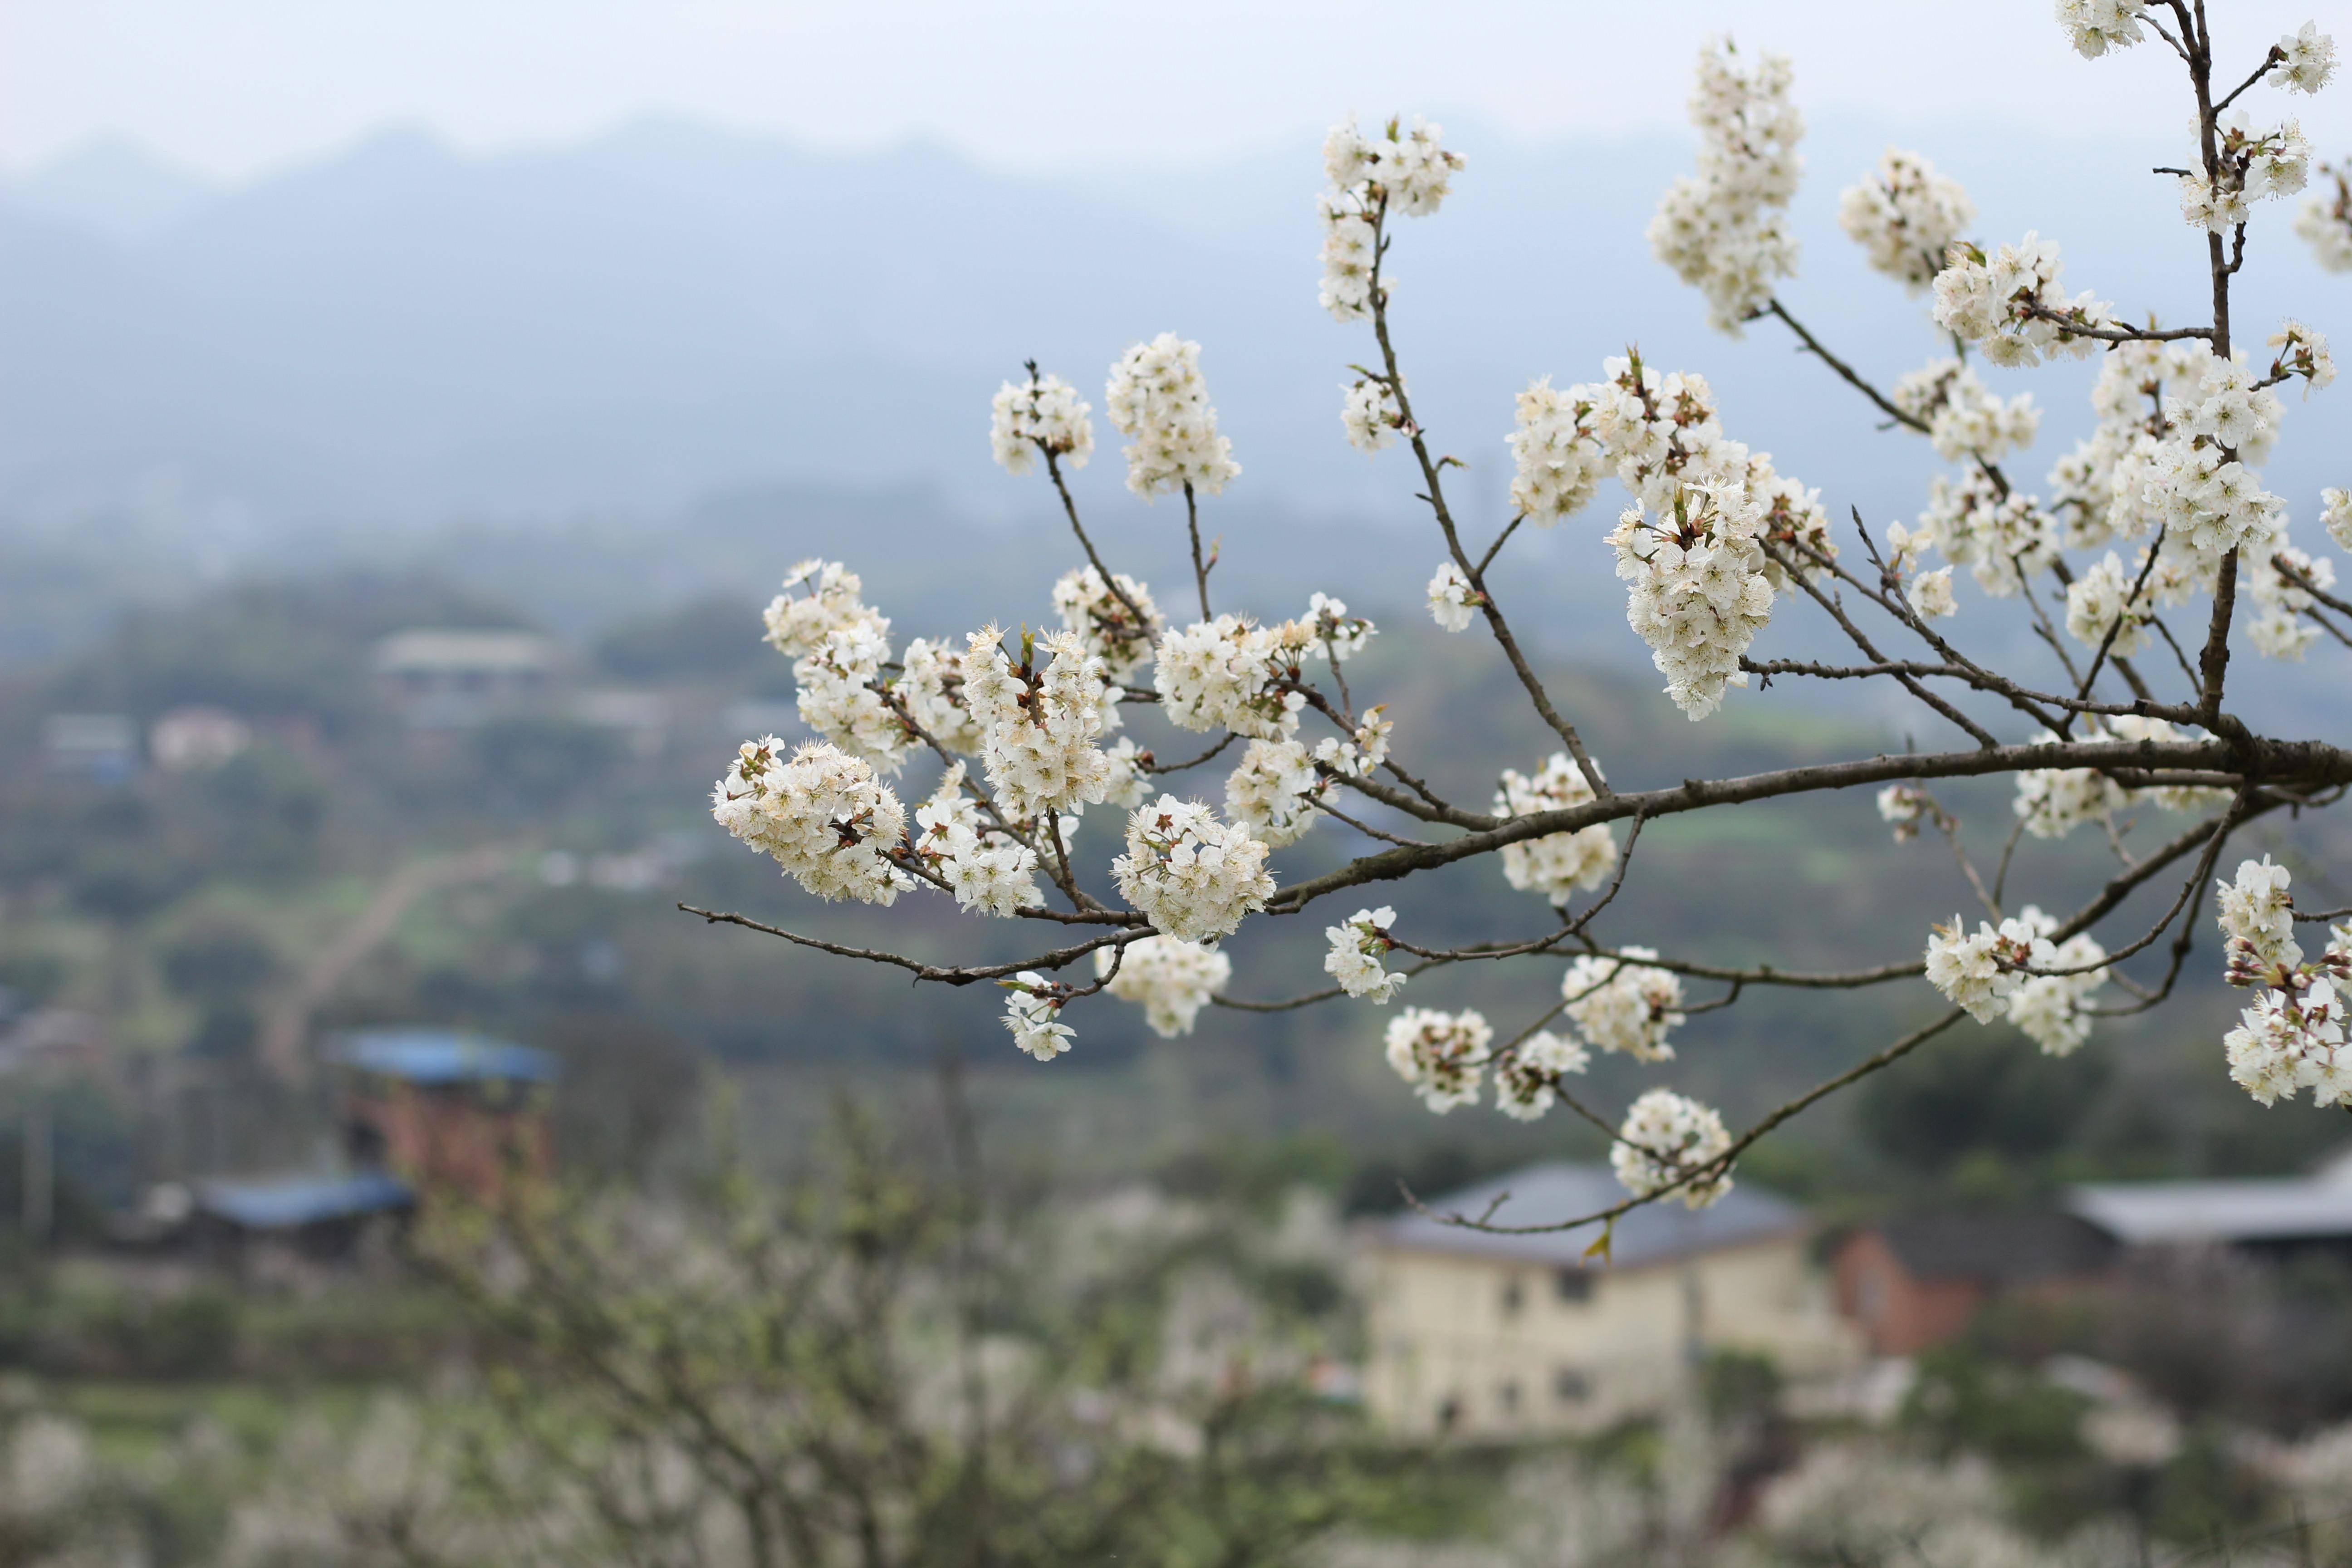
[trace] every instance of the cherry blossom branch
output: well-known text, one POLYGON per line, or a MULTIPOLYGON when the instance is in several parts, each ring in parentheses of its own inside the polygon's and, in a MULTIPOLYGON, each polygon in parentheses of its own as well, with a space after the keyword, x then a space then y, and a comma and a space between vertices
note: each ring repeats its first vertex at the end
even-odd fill
POLYGON ((1412 414, 1388 321, 1386 291, 1380 279, 1387 242, 1383 233, 1387 204, 1383 196, 1375 213, 1375 233, 1381 236, 1375 247, 1370 294, 1372 324, 1381 356, 1384 385, 1395 404, 1407 439, 1422 472, 1426 490, 1422 499, 1430 506, 1450 552, 1476 595, 1489 628, 1540 717, 1559 736, 1591 791, 1605 799, 1612 793, 1573 725, 1559 714, 1522 653, 1498 605, 1486 588, 1481 569, 1468 558, 1444 496, 1440 460, 1431 457, 1424 430, 1412 414))
POLYGON ((1802 352, 1809 352, 1858 391, 1896 424, 1925 435, 1929 429, 1927 422, 1900 408, 1844 361, 1830 351, 1775 298, 1769 300, 1759 314, 1770 314, 1782 321, 1800 338, 1802 352))
POLYGON ((1653 816, 1675 815, 1706 807, 1915 778, 1976 776, 2070 767, 2092 767, 2137 787, 2136 770, 2175 768, 2313 787, 2352 783, 2352 752, 2318 741, 2271 741, 2250 738, 2248 743, 2206 741, 2061 742, 2038 745, 2006 745, 1949 752, 1888 755, 1783 769, 1712 781, 1686 780, 1678 787, 1615 794, 1603 799, 1533 813, 1423 849, 1387 849, 1278 891, 1266 906, 1271 913, 1294 913, 1330 892, 1372 881, 1390 880, 1553 833, 1567 832, 1643 812, 1653 816))
POLYGON ((1024 970, 1056 970, 1103 947, 1121 947, 1156 933, 1140 923, 1029 958, 1002 964, 976 966, 937 966, 887 951, 853 947, 806 936, 730 912, 714 911, 680 902, 677 907, 682 911, 704 919, 707 924, 723 923, 738 926, 833 954, 903 968, 914 973, 918 979, 959 986, 1010 976, 1024 970))
MULTIPOLYGON (((1087 556, 1109 592, 1124 606, 1139 630, 1149 634, 1152 619, 1144 614, 1101 558, 1083 527, 1076 503, 1059 465, 1057 453, 1044 440, 1033 442, 1045 458, 1047 473, 1064 508, 1066 516, 1087 556)), ((1035 361, 1027 362, 1033 381, 1036 375, 1035 361)))
POLYGON ((1198 527, 1196 497, 1192 482, 1188 479, 1183 483, 1182 491, 1186 505, 1188 530, 1202 618, 1205 621, 1213 619, 1208 587, 1208 575, 1215 562, 1214 554, 1204 560, 1198 527))
MULTIPOLYGON (((1968 1016, 1956 1006, 1932 1023, 1900 1038, 1853 1068, 1821 1083, 1781 1105, 1736 1137, 1723 1153, 1692 1166, 1672 1181, 1650 1192, 1570 1219, 1524 1226, 1496 1225, 1489 1218, 1440 1214, 1406 1193, 1414 1209, 1445 1226, 1498 1235, 1553 1234, 1612 1221, 1633 1210, 1675 1194, 1690 1186, 1712 1182, 1730 1170, 1743 1152, 1764 1136, 1815 1103, 1893 1064, 1968 1016)), ((1659 1158, 1658 1151, 1643 1150, 1654 1159, 1659 1158)), ((1612 1131, 1612 1142, 1624 1142, 1612 1131)))

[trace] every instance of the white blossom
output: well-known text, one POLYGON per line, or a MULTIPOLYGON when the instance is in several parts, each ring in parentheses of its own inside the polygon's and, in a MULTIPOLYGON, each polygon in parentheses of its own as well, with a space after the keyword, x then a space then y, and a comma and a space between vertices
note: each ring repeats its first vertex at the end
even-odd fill
POLYGON ((2013 968, 2030 958, 2037 933, 2016 919, 2005 920, 1999 930, 1981 921, 1976 934, 1967 934, 1964 922, 1957 915, 1949 926, 1932 927, 1926 951, 1926 978, 1948 999, 1982 1025, 2004 1015, 2010 999, 2023 979, 2013 968))
POLYGON ((1023 971, 1009 982, 1000 982, 1007 991, 1006 1013, 1003 1021, 1019 1048, 1044 1062, 1069 1050, 1075 1031, 1058 1019, 1065 997, 1060 988, 1034 971, 1023 971))
POLYGON ((1481 1014, 1470 1009, 1455 1014, 1408 1006, 1389 1023, 1384 1033, 1385 1055, 1391 1068, 1411 1085, 1430 1110, 1442 1114, 1458 1105, 1473 1104, 1477 1100, 1493 1032, 1481 1014))
POLYGON ((1230 458, 1230 441, 1218 433, 1216 417, 1199 370, 1200 345, 1165 331, 1150 342, 1135 344, 1113 365, 1106 394, 1106 411, 1114 426, 1131 440, 1126 450, 1129 489, 1147 500, 1187 489, 1214 495, 1242 470, 1230 458))
POLYGON ((1515 429, 1507 439, 1517 468, 1509 500, 1514 510, 1539 526, 1549 527, 1580 510, 1591 500, 1599 479, 1609 471, 1609 454, 1592 428, 1597 404, 1611 389, 1580 385, 1560 392, 1546 379, 1535 383, 1517 396, 1515 429))
MULTIPOLYGON (((1505 877, 1513 889, 1543 893, 1554 906, 1565 906, 1576 889, 1596 888, 1607 880, 1617 861, 1617 847, 1610 825, 1599 823, 1580 829, 1554 833, 1505 846, 1501 853, 1505 877)), ((1507 768, 1501 775, 1493 807, 1497 816, 1514 817, 1586 805, 1597 797, 1583 774, 1564 752, 1557 752, 1532 777, 1507 768)))
MULTIPOLYGON (((2035 838, 2062 838, 2082 824, 2105 818, 2128 803, 2126 790, 2093 768, 2022 770, 2017 773, 2012 811, 2035 838)), ((2047 731, 2039 731, 2028 743, 2038 745, 2057 743, 2059 737, 2047 731)))
POLYGON ((1918 836, 1922 816, 1932 816, 1935 810, 1933 799, 1925 790, 1914 784, 1899 783, 1882 787, 1876 797, 1876 806, 1881 818, 1891 826, 1894 839, 1897 844, 1907 842, 1918 836))
POLYGON ((1038 862, 1035 850, 1002 829, 986 824, 978 803, 964 794, 966 769, 960 761, 946 771, 930 798, 916 809, 916 820, 922 831, 913 846, 916 856, 948 883, 961 909, 1007 918, 1022 908, 1042 902, 1033 876, 1038 862))
POLYGON ((1981 468, 1974 468, 1956 480, 1943 474, 1931 477, 1927 509, 1919 515, 1919 527, 1950 563, 1968 565, 1979 587, 1993 597, 2009 597, 2020 593, 2025 579, 2047 570, 2057 560, 2059 544, 2054 520, 2031 497, 2013 491, 2005 496, 1981 468))
POLYGON ((2074 48, 2086 58, 2096 58, 2113 48, 2125 48, 2141 42, 2145 37, 2138 19, 2142 7, 2138 0, 2056 0, 2056 17, 2074 48))
POLYGON ((1263 909, 1276 885, 1264 868, 1268 847, 1239 828, 1222 823, 1209 806, 1163 795, 1156 803, 1137 808, 1129 816, 1124 854, 1114 861, 1113 871, 1120 894, 1162 933, 1192 942, 1212 942, 1233 931, 1246 914, 1263 909))
POLYGON ((1647 231, 1654 254, 1707 297, 1712 325, 1733 332, 1769 300, 1775 280, 1794 275, 1797 246, 1786 225, 1786 210, 1801 170, 1796 148, 1805 127, 1790 98, 1793 69, 1786 58, 1768 53, 1748 63, 1727 39, 1711 39, 1702 50, 1689 110, 1702 141, 1696 173, 1678 178, 1664 195, 1647 231))
POLYGON ((2265 345, 2275 350, 2271 373, 2273 377, 2300 377, 2305 382, 2305 396, 2332 384, 2336 373, 2325 335, 2298 321, 2290 319, 2268 338, 2265 345))
POLYGON ((1102 731, 1103 665, 1076 635, 1066 631, 1042 638, 1035 645, 1053 656, 1042 676, 1035 673, 1025 647, 1024 665, 1016 671, 1000 646, 1001 632, 992 625, 971 636, 964 658, 964 696, 977 723, 983 728, 982 761, 1000 805, 1017 818, 1063 811, 1102 801, 1109 783, 1108 763, 1096 743, 1102 731))
POLYGON ((2262 993, 2242 1014, 2240 1025, 2224 1035, 2224 1049, 2231 1078, 2265 1107, 2308 1087, 2317 1106, 2352 1101, 2352 1056, 2344 1049, 2344 1005, 2332 980, 2322 976, 2294 994, 2275 990, 2262 993))
POLYGON ((1161 1038, 1192 1034, 1197 1015, 1229 981, 1233 965, 1226 954, 1174 938, 1154 935, 1128 943, 1116 962, 1109 949, 1097 949, 1095 962, 1097 976, 1109 976, 1107 988, 1111 995, 1144 1007, 1148 1026, 1161 1038))
POLYGON ((1433 618, 1441 628, 1453 634, 1465 631, 1473 622, 1475 609, 1484 599, 1471 585, 1466 574, 1456 562, 1449 559, 1441 563, 1428 583, 1426 594, 1433 618))
POLYGON ((1295 732, 1305 699, 1301 691, 1275 689, 1285 661, 1285 640, 1277 629, 1259 626, 1229 614, 1163 634, 1155 655, 1154 683, 1164 716, 1180 727, 1201 732, 1222 727, 1245 737, 1285 739, 1295 732))
POLYGON ((1638 961, 1656 958, 1655 950, 1628 945, 1614 954, 1580 955, 1572 962, 1560 986, 1568 1015, 1590 1044, 1604 1051, 1621 1052, 1647 1062, 1671 1059, 1675 1054, 1666 1036, 1684 1022, 1680 978, 1671 972, 1638 961))
POLYGON ((1387 758, 1394 723, 1384 716, 1384 705, 1377 705, 1363 715, 1348 741, 1328 736, 1318 742, 1313 756, 1318 764, 1346 777, 1365 777, 1375 772, 1387 758))
POLYGON ((1719 1173, 1701 1180, 1685 1180, 1692 1172, 1709 1166, 1729 1152, 1732 1141, 1718 1114, 1697 1101, 1663 1089, 1651 1089, 1636 1100, 1629 1110, 1611 1151, 1611 1163, 1622 1184, 1636 1196, 1649 1196, 1682 1182, 1674 1193, 1691 1209, 1707 1206, 1729 1192, 1733 1184, 1727 1166, 1719 1173))
POLYGON ((1234 823, 1272 848, 1284 847, 1304 836, 1320 812, 1319 801, 1328 783, 1319 773, 1305 744, 1295 739, 1276 742, 1252 741, 1242 760, 1228 777, 1225 791, 1226 814, 1234 823))
POLYGON ((2293 90, 2316 95, 2332 78, 2336 68, 2336 47, 2331 37, 2319 31, 2315 21, 2308 21, 2295 32, 2283 36, 2276 47, 2282 62, 2279 70, 2280 85, 2293 90))
POLYGON ((1929 439, 1939 456, 1952 462, 1970 458, 1990 461, 2032 446, 2038 432, 2040 414, 2028 393, 2005 401, 1990 392, 1963 362, 1948 356, 1899 378, 1891 393, 1891 400, 1903 413, 1927 425, 1929 439))
POLYGON ((1384 383, 1361 376, 1344 389, 1341 418, 1349 444, 1368 454, 1376 453, 1392 442, 1405 422, 1392 390, 1384 383))
POLYGON ((1970 242, 1956 240, 1948 249, 1945 267, 1934 279, 1934 318, 1937 325, 1979 345, 1989 361, 1997 365, 2031 365, 2060 353, 2082 358, 2103 347, 2098 340, 2063 331, 2070 327, 2103 327, 2110 323, 2112 308, 2085 293, 2068 300, 2057 286, 2063 270, 2058 247, 2030 231, 2017 246, 2003 245, 1990 256, 1970 242))
POLYGON ((2234 943, 2243 943, 2266 963, 2291 965, 2301 963, 2301 949, 2294 939, 2292 878, 2287 868, 2277 865, 2266 855, 2260 860, 2242 860, 2231 881, 2220 883, 2217 917, 2223 932, 2234 943))
POLYGON ((2352 552, 2352 489, 2341 488, 2326 488, 2321 492, 2323 507, 2321 521, 2330 538, 2340 548, 2352 552))
POLYGON ((1311 595, 1306 615, 1298 621, 1309 653, 1320 653, 1333 661, 1342 663, 1365 648, 1378 629, 1369 618, 1349 615, 1346 602, 1317 591, 1311 595))
POLYGON ((1756 635, 1769 620, 1774 595, 1759 538, 1765 516, 1743 481, 1734 480, 1679 489, 1654 521, 1637 506, 1626 510, 1610 538, 1620 578, 1629 584, 1627 621, 1652 648, 1654 667, 1667 678, 1666 692, 1693 721, 1717 709, 1726 688, 1748 684, 1739 663, 1756 635))
POLYGON ((2325 183, 2305 200, 2295 222, 2295 232, 2307 242, 2322 267, 2332 271, 2352 270, 2352 163, 2323 163, 2318 170, 2325 183))
MULTIPOLYGON (((1364 319, 1370 314, 1379 219, 1390 213, 1416 216, 1435 213, 1449 192, 1451 176, 1465 165, 1465 159, 1441 146, 1442 129, 1416 119, 1409 130, 1393 119, 1374 136, 1360 133, 1352 117, 1328 133, 1322 151, 1328 187, 1318 196, 1318 211, 1323 226, 1321 305, 1339 321, 1364 319)), ((1383 296, 1394 278, 1382 275, 1383 296)))
POLYGON ((888 622, 869 616, 834 628, 793 664, 798 715, 811 730, 844 750, 895 773, 901 764, 914 739, 887 697, 883 670, 892 652, 884 634, 888 622))
POLYGON ((963 651, 950 641, 910 640, 902 658, 902 671, 893 689, 912 719, 931 739, 949 751, 971 754, 980 752, 985 742, 985 728, 974 719, 963 698, 963 651))
POLYGON ((2153 616, 2153 608, 2144 595, 2135 597, 2135 577, 2126 572, 2116 553, 2111 550, 2067 588, 2065 625, 2070 636, 2093 649, 2106 646, 2113 658, 2127 658, 2135 656, 2148 639, 2147 627, 2153 616))
POLYGON ((1936 570, 1919 574, 1906 586, 1906 600, 1914 612, 1925 621, 1956 616, 1958 607, 1952 586, 1952 567, 1946 566, 1936 570))
POLYGON ((713 789, 712 815, 734 837, 770 856, 807 891, 829 900, 847 898, 888 906, 913 880, 888 858, 904 841, 906 816, 902 805, 867 763, 824 742, 808 742, 784 761, 782 742, 772 736, 743 743, 737 757, 713 789))
POLYGON ((1328 947, 1323 966, 1348 995, 1385 1005, 1408 981, 1407 974, 1387 971, 1382 961, 1391 948, 1390 931, 1396 919, 1393 908, 1361 909, 1342 924, 1325 929, 1328 947))
POLYGON ((2058 923, 2030 904, 2021 911, 2017 923, 2034 934, 2027 957, 2032 969, 2083 972, 2033 974, 2024 975, 2007 999, 2006 1018, 2035 1042, 2044 1054, 2058 1057, 2072 1055, 2088 1037, 2093 1019, 2084 1009, 2108 977, 2102 963, 2105 955, 2100 945, 2085 932, 2057 944, 2050 940, 2058 923))
POLYGON ((1494 1059, 1497 1110, 1516 1120, 1528 1122, 1541 1118, 1556 1101, 1559 1078, 1587 1071, 1591 1055, 1580 1043, 1540 1029, 1516 1045, 1496 1053, 1494 1059))
POLYGON ((841 563, 812 558, 798 563, 784 580, 782 590, 763 613, 767 642, 788 657, 799 658, 817 650, 832 632, 863 624, 871 626, 877 636, 887 637, 890 622, 861 601, 862 581, 841 563), (808 591, 796 596, 793 590, 804 587, 808 591))
POLYGON ((1114 574, 1112 584, 1106 584, 1099 570, 1090 564, 1066 572, 1053 585, 1053 605, 1065 630, 1080 636, 1089 651, 1102 660, 1106 680, 1124 681, 1136 673, 1151 656, 1153 641, 1165 624, 1146 585, 1124 574, 1114 574))
POLYGON ((1055 375, 1038 376, 1034 371, 1023 383, 1004 382, 992 399, 991 437, 993 458, 1012 475, 1029 471, 1040 448, 1053 454, 1072 469, 1083 467, 1091 454, 1093 439, 1089 405, 1078 397, 1075 388, 1055 375))
POLYGON ((1924 291, 1942 268, 1947 249, 1976 218, 1976 208, 1958 182, 1938 174, 1927 158, 1889 147, 1870 178, 1842 192, 1838 215, 1841 229, 1864 249, 1871 267, 1902 282, 1909 292, 1924 291))

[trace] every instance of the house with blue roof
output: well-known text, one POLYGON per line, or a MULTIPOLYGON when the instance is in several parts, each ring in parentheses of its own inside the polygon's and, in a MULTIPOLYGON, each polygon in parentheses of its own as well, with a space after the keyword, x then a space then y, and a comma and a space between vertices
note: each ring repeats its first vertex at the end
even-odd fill
POLYGON ((341 1164, 329 1170, 194 1182, 177 1201, 201 1247, 240 1266, 261 1257, 327 1261, 343 1259, 404 1225, 420 1203, 452 1189, 479 1201, 493 1201, 516 1173, 545 1173, 553 1155, 546 1103, 561 1068, 550 1052, 457 1029, 403 1027, 354 1031, 330 1041, 323 1055, 335 1071, 336 1112, 342 1142, 341 1164))
POLYGON ((1447 1223, 1450 1216, 1483 1217, 1499 1226, 1544 1226, 1605 1210, 1626 1195, 1606 1163, 1537 1163, 1465 1189, 1423 1199, 1423 1207, 1368 1226, 1361 1237, 1370 1299, 1366 1403, 1387 1426, 1404 1434, 1516 1437, 1593 1429, 1657 1411, 1690 1391, 1699 1366, 1718 1350, 1767 1354, 1791 1381, 1828 1380, 1851 1370, 1863 1359, 1858 1336, 1836 1311, 1826 1276, 1811 1257, 1812 1225, 1801 1206, 1744 1181, 1713 1205, 1695 1211, 1668 1201, 1633 1209, 1615 1221, 1605 1258, 1593 1253, 1602 1226, 1507 1235, 1447 1223))

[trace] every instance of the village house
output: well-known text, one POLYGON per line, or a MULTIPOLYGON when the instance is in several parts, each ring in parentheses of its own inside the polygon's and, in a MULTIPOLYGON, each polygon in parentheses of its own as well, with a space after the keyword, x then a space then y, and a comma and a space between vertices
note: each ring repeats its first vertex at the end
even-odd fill
POLYGON ((1831 1266, 1838 1310, 1859 1327, 1873 1356, 1907 1356, 1955 1339, 1989 1301, 2002 1296, 2052 1296, 2097 1283, 2106 1277, 2117 1248, 2105 1230, 2074 1215, 2042 1210, 1948 1208, 1904 1213, 1847 1232, 1832 1250, 1831 1266))
MULTIPOLYGON (((1696 1370, 1719 1350, 1763 1353, 1794 1382, 1833 1378, 1859 1363, 1859 1338, 1834 1311, 1827 1281, 1810 1258, 1811 1226, 1797 1205, 1744 1184, 1705 1210, 1662 1203, 1630 1211, 1616 1222, 1608 1261, 1586 1256, 1600 1229, 1507 1236, 1461 1228, 1418 1211, 1374 1224, 1364 1235, 1370 1331, 1364 1394, 1374 1415, 1400 1433, 1506 1436, 1592 1429, 1661 1408, 1688 1391, 1696 1370)), ((1596 1212, 1624 1195, 1608 1165, 1549 1162, 1426 1201, 1433 1214, 1484 1215, 1500 1194, 1510 1195, 1493 1215, 1501 1224, 1528 1224, 1596 1212)))

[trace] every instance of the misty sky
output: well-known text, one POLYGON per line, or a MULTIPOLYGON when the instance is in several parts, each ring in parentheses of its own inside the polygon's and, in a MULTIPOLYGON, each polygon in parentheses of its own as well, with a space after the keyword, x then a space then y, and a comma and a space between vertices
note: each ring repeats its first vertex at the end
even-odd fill
MULTIPOLYGON (((999 166, 1044 171, 1133 161, 1193 162, 1314 131, 1349 109, 1464 114, 1527 137, 1679 125, 1689 58, 1702 35, 1718 28, 1796 55, 1801 101, 1815 114, 1848 110, 1902 123, 1975 113, 2071 131, 2145 119, 2157 82, 2179 69, 2158 44, 2094 63, 2070 53, 2042 0, 1195 0, 1177 5, 1054 0, 876 0, 814 5, 791 0, 0 0, 0 170, 20 173, 97 135, 121 134, 215 176, 241 177, 320 154, 386 124, 421 125, 473 150, 572 141, 647 112, 672 111, 823 145, 868 145, 929 134, 999 166)), ((2315 0, 2230 0, 2221 6, 2224 50, 2250 67, 2276 35, 2312 15, 2315 0)), ((2340 153, 2352 136, 2352 83, 2315 102, 2264 93, 2271 112, 2299 112, 2319 152, 2340 153)))

